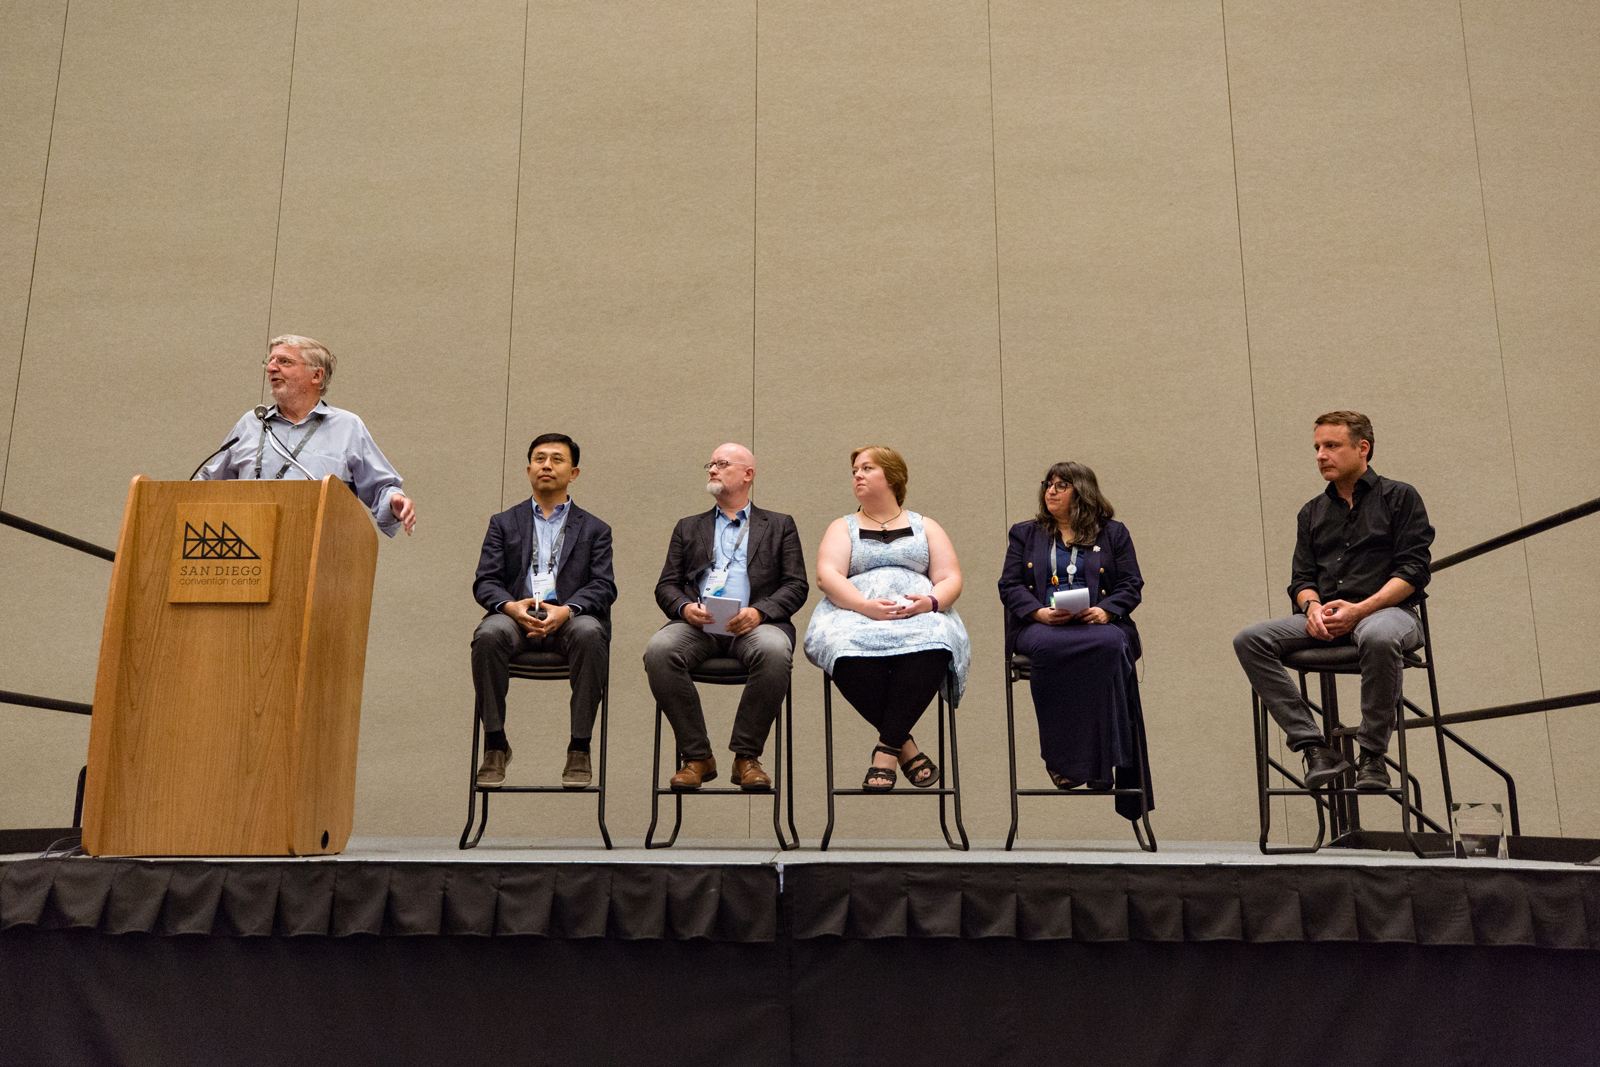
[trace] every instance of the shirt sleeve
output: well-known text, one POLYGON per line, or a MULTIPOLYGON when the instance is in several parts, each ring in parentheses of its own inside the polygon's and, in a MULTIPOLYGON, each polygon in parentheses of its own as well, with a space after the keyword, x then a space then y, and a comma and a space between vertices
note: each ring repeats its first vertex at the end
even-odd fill
POLYGON ((1401 578, 1420 592, 1431 579, 1431 546, 1436 532, 1429 522, 1420 494, 1410 484, 1396 483, 1391 501, 1391 526, 1393 533, 1394 552, 1390 569, 1390 577, 1401 578))
POLYGON ((1320 595, 1317 585, 1317 567, 1312 536, 1312 514, 1316 503, 1315 499, 1302 508, 1297 519, 1297 537, 1293 556, 1291 581, 1288 588, 1288 593, 1292 606, 1298 611, 1297 597, 1299 592, 1308 589, 1320 595))
POLYGON ((390 504, 392 497, 402 491, 403 480, 376 444, 370 433, 358 416, 351 416, 357 419, 358 431, 352 444, 348 462, 357 497, 369 508, 379 529, 387 536, 394 537, 399 530, 400 520, 394 514, 390 504))

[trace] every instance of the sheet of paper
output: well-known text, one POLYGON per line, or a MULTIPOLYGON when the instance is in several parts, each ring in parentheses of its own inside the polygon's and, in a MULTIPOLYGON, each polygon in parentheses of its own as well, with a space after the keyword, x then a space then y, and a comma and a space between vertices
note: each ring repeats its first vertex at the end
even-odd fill
POLYGON ((738 598, 714 596, 706 596, 701 604, 713 615, 713 622, 704 627, 704 633, 716 635, 728 636, 727 623, 743 608, 738 598))
POLYGON ((1067 610, 1075 613, 1087 609, 1090 605, 1090 591, 1085 587, 1059 590, 1053 594, 1053 607, 1059 610, 1067 610))

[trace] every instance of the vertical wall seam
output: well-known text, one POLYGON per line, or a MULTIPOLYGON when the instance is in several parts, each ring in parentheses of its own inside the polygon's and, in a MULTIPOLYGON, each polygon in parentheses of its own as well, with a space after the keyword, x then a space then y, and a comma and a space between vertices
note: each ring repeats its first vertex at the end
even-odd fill
POLYGON ((1002 487, 1002 536, 1009 527, 1010 519, 1008 492, 1007 443, 1005 420, 1005 391, 1003 345, 1003 322, 1001 298, 1001 268, 998 217, 997 138, 994 92, 994 73, 992 19, 992 0, 986 3, 986 27, 988 54, 989 98, 991 126, 991 192, 994 226, 997 361, 999 384, 999 427, 1001 435, 1002 487))
POLYGON ((751 334, 752 398, 750 447, 753 454, 756 450, 757 368, 757 329, 756 325, 757 301, 759 174, 759 0, 754 2, 752 150, 752 279, 751 334))
POLYGON ((37 263, 42 234, 42 220, 48 183, 48 177, 61 80, 68 23, 70 14, 70 0, 64 6, 61 39, 58 55, 58 66, 52 101, 52 110, 48 133, 43 173, 41 177, 38 214, 36 220, 35 242, 30 265, 30 274, 25 302, 23 326, 20 340, 18 365, 14 383, 12 407, 7 435, 7 447, 4 464, 0 469, 0 504, 3 504, 8 477, 17 412, 20 405, 20 385, 27 344, 27 336, 31 312, 31 299, 36 278, 37 263))
MULTIPOLYGON (((1230 141, 1230 155, 1235 196, 1236 226, 1240 268, 1241 306, 1244 328, 1252 421, 1252 444, 1258 484, 1258 511, 1262 536, 1263 562, 1263 586, 1267 618, 1272 616, 1272 599, 1266 528, 1264 487, 1262 480, 1259 439, 1259 423, 1254 378, 1253 353, 1249 321, 1247 276, 1242 226, 1242 198, 1240 193, 1234 113, 1231 84, 1231 69, 1226 24, 1226 0, 1218 0, 1223 49, 1225 88, 1228 105, 1230 141)), ((1287 765, 1288 760, 1281 732, 1277 737, 1279 762, 1287 765)), ((1286 835, 1290 825, 1287 798, 1280 798, 1286 835)))
POLYGON ((531 0, 525 0, 524 27, 524 44, 519 101, 519 124, 515 178, 510 288, 508 314, 508 342, 506 364, 505 404, 503 417, 502 470, 500 508, 506 508, 506 482, 509 447, 509 427, 514 336, 517 268, 519 256, 521 171, 524 151, 526 99, 529 41, 531 34, 531 0))
MULTIPOLYGON (((297 53, 300 4, 297 0, 292 37, 288 87, 286 97, 285 121, 282 157, 280 164, 280 185, 275 226, 273 253, 269 286, 269 303, 265 341, 273 336, 272 323, 275 307, 276 272, 281 235, 281 226, 286 184, 287 158, 292 110, 292 92, 297 53)), ((267 382, 263 374, 260 389, 260 398, 265 403, 267 394, 267 382)))
MULTIPOLYGON (((1487 271, 1489 278, 1498 352, 1502 378, 1502 389, 1512 464, 1519 525, 1526 523, 1521 491, 1520 474, 1515 443, 1515 430, 1511 407, 1502 328, 1500 319, 1485 188, 1470 69, 1470 58, 1462 0, 1458 0, 1458 13, 1463 49, 1463 66, 1479 188, 1487 271)), ((1531 567, 1527 544, 1526 539, 1521 543, 1541 698, 1547 695, 1543 667, 1536 607, 1533 594, 1531 567)), ((1549 711, 1540 714, 1544 722, 1559 836, 1561 832, 1561 811, 1549 711)))

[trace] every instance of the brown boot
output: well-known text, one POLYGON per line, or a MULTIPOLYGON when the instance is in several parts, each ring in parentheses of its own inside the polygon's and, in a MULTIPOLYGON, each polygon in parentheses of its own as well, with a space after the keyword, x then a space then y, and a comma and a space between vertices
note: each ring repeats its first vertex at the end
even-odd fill
POLYGON ((717 777, 717 773, 714 756, 703 760, 684 760, 679 771, 671 777, 669 785, 673 791, 691 791, 699 789, 702 783, 713 780, 717 777))
POLYGON ((731 779, 732 784, 739 785, 744 792, 763 792, 770 791, 772 787, 772 780, 764 770, 756 757, 742 756, 735 755, 731 779))

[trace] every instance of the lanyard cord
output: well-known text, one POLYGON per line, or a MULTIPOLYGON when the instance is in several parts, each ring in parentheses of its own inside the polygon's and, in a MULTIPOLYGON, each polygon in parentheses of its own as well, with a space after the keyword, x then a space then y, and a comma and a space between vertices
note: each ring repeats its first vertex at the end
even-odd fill
MULTIPOLYGON (((1056 586, 1060 584, 1057 575, 1057 539, 1052 538, 1050 555, 1051 563, 1051 585, 1056 586)), ((1069 584, 1076 572, 1076 563, 1079 552, 1078 546, 1074 545, 1071 549, 1068 571, 1069 579, 1069 584)))
MULTIPOLYGON (((537 541, 537 529, 536 532, 535 558, 536 574, 553 574, 561 547, 564 541, 565 529, 570 513, 565 513, 563 517, 561 526, 553 542, 549 559, 547 564, 541 567, 541 553, 537 541)), ((537 509, 537 504, 532 505, 537 509)))
POLYGON ((749 520, 734 520, 740 527, 740 532, 729 555, 727 567, 716 568, 717 559, 715 549, 721 545, 722 538, 717 538, 717 544, 714 548, 713 559, 714 569, 726 570, 730 568, 749 530, 749 520))
MULTIPOLYGON (((270 431, 265 419, 262 424, 262 432, 258 438, 258 446, 255 459, 254 478, 259 480, 261 476, 263 453, 266 442, 266 436, 270 431)), ((311 438, 320 428, 326 416, 318 414, 316 423, 312 425, 290 454, 291 460, 297 459, 302 449, 311 438)), ((285 462, 275 476, 275 480, 282 480, 291 463, 285 462)))

